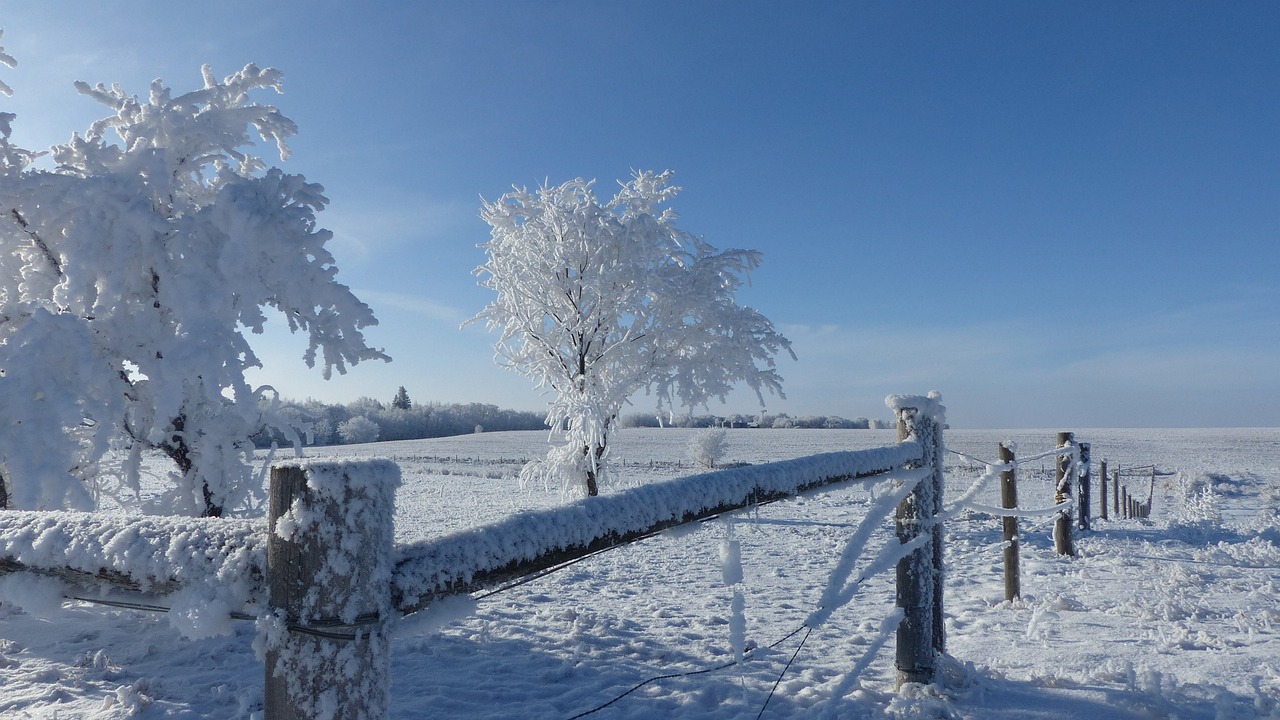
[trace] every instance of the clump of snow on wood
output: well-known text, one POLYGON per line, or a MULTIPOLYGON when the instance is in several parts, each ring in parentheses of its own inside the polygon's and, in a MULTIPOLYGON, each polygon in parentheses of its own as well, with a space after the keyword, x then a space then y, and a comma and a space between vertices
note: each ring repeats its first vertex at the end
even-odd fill
POLYGON ((471 595, 459 594, 434 600, 428 608, 404 617, 397 621, 394 628, 394 634, 397 638, 418 635, 427 635, 445 626, 474 614, 478 607, 478 603, 471 595))

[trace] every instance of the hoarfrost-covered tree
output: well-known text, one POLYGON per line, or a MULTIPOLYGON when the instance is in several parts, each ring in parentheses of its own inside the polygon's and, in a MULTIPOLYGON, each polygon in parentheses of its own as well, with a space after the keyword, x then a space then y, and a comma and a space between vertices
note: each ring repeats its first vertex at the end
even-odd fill
POLYGON ((723 428, 704 428, 698 430, 690 439, 687 445, 687 449, 690 459, 698 466, 709 469, 713 469, 728 449, 728 438, 727 431, 723 428))
POLYGON ((734 294, 762 260, 759 251, 733 249, 722 251, 675 226, 676 214, 665 206, 677 193, 670 172, 637 172, 610 201, 600 202, 593 189, 594 182, 578 179, 532 192, 521 188, 483 205, 482 217, 491 225, 491 240, 483 245, 489 260, 477 269, 481 284, 498 295, 472 322, 483 319, 490 329, 502 329, 495 347, 498 362, 517 370, 556 395, 548 408, 547 424, 565 433, 565 443, 522 470, 522 480, 580 482, 587 495, 595 495, 608 470, 609 437, 628 398, 643 389, 655 394, 659 408, 704 406, 712 397, 723 400, 737 382, 745 382, 764 403, 764 392, 781 395, 781 378, 775 370, 773 356, 791 345, 760 312, 737 304, 734 294))
MULTIPOLYGON (((177 96, 157 80, 143 100, 118 87, 75 83, 81 93, 109 107, 111 114, 47 153, 29 152, 11 143, 12 113, 0 113, 0 408, 0 463, 12 508, 93 508, 97 491, 137 491, 141 457, 156 451, 172 461, 172 489, 162 503, 166 511, 215 516, 249 504, 250 436, 264 424, 260 400, 272 390, 248 386, 244 370, 259 363, 243 331, 262 332, 267 307, 282 313, 291 331, 308 334, 307 366, 320 362, 324 376, 365 360, 388 358, 366 345, 361 329, 377 323, 370 309, 335 279, 334 259, 324 246, 332 234, 317 227, 315 214, 327 203, 320 186, 270 167, 250 152, 252 132, 288 157, 287 139, 297 127, 274 107, 249 101, 250 92, 279 88, 281 72, 249 65, 220 81, 205 67, 203 88, 177 96), (123 450, 123 469, 103 463, 123 450), (41 154, 53 159, 44 169, 41 154)), ((0 61, 12 67, 14 59, 0 52, 0 61)))
POLYGON ((377 442, 381 428, 374 422, 363 414, 349 419, 338 426, 337 431, 343 443, 352 444, 377 442))

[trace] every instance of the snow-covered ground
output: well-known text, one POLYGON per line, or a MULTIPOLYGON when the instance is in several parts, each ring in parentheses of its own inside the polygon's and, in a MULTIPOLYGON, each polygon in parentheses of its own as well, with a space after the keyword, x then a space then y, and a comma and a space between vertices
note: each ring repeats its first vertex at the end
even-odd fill
MULTIPOLYGON (((869 579, 858 596, 814 632, 793 634, 815 608, 836 558, 869 504, 868 484, 859 484, 768 506, 594 556, 549 576, 478 600, 471 612, 429 611, 402 623, 393 645, 392 718, 572 718, 609 702, 642 682, 659 677, 588 718, 753 718, 782 676, 761 717, 1036 718, 1280 718, 1280 429, 1254 430, 1077 430, 1077 440, 1092 442, 1093 461, 1107 459, 1111 468, 1153 464, 1176 475, 1157 477, 1151 520, 1101 522, 1077 539, 1078 558, 1055 557, 1047 521, 1024 521, 1021 601, 1003 602, 999 521, 964 511, 947 524, 948 660, 943 684, 899 695, 892 692, 892 639, 841 699, 832 696, 869 648, 892 604, 892 573, 869 579), (733 591, 722 582, 721 541, 731 534, 741 545, 747 647, 755 646, 741 666, 669 678, 722 665, 732 659, 733 591)), ((231 636, 185 641, 160 615, 71 603, 40 617, 0 603, 0 718, 250 718, 260 711, 262 664, 253 656, 253 623, 239 623, 231 636)), ((516 510, 559 504, 557 493, 517 487, 519 462, 544 452, 546 436, 535 431, 321 449, 318 453, 389 457, 401 464, 405 482, 398 497, 396 541, 409 542, 500 518, 516 510)), ((734 430, 725 462, 756 463, 834 450, 882 446, 893 441, 892 431, 734 430)), ((685 452, 691 431, 629 429, 617 435, 616 457, 625 461, 624 483, 646 483, 695 472, 685 452)), ((1025 458, 1053 447, 1053 431, 949 431, 947 448, 994 462, 999 441, 1014 441, 1025 458)), ((1019 490, 1023 507, 1049 506, 1051 459, 1025 467, 1019 490)), ((983 468, 971 460, 948 452, 948 497, 968 489, 983 468)), ((1132 478, 1129 488, 1145 497, 1151 481, 1132 478)), ((996 505, 994 483, 976 500, 996 505)), ((891 526, 883 522, 871 549, 888 537, 891 526)))

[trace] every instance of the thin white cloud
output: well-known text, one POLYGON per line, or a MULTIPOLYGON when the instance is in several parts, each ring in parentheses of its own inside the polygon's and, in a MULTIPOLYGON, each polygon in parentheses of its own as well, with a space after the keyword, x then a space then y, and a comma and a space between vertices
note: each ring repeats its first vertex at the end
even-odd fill
POLYGON ((384 257, 395 248, 411 242, 418 243, 441 239, 453 242, 466 235, 466 224, 478 216, 478 207, 455 201, 408 195, 390 190, 371 201, 354 200, 346 196, 328 207, 320 217, 320 223, 335 234, 329 246, 340 260, 361 263, 384 257))
POLYGON ((471 316, 458 308, 431 300, 421 296, 364 289, 354 291, 357 296, 375 309, 375 315, 380 308, 393 308, 423 316, 455 327, 471 316))
POLYGON ((1092 426, 1242 424, 1268 425, 1280 420, 1276 411, 1232 419, 1219 411, 1224 402, 1250 408, 1249 397, 1280 395, 1280 334, 1272 317, 1248 300, 1174 308, 1159 313, 1045 323, 1026 320, 992 321, 942 327, 891 327, 848 328, 835 325, 787 325, 782 330, 793 340, 799 362, 781 365, 790 404, 811 412, 840 412, 856 400, 864 406, 878 394, 940 389, 963 424, 985 426, 1051 425, 1068 420, 1092 426))

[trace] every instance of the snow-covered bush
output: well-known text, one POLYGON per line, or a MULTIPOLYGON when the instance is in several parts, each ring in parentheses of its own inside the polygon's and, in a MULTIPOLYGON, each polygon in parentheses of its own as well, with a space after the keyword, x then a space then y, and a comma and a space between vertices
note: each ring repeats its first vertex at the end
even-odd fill
POLYGON ((378 425, 366 416, 361 415, 349 419, 338 426, 338 435, 344 444, 369 443, 378 441, 380 429, 378 425))
POLYGON ((707 428, 699 430, 691 436, 687 446, 689 456, 693 463, 704 468, 714 468, 727 451, 728 441, 727 431, 722 428, 707 428))
POLYGON ((1221 524, 1221 516, 1218 499, 1215 487, 1224 476, 1211 473, 1201 473, 1191 478, 1179 472, 1178 479, 1180 506, 1178 510, 1178 518, 1180 522, 1195 525, 1206 524, 1214 526, 1221 524))
POLYGON ((637 172, 608 202, 599 202, 591 182, 580 179, 536 190, 518 189, 484 205, 481 216, 491 225, 491 241, 483 245, 489 260, 477 269, 482 284, 498 296, 470 322, 483 319, 490 329, 502 329, 495 349, 499 360, 555 394, 546 418, 552 428, 567 427, 564 447, 530 470, 530 475, 555 474, 595 495, 607 472, 608 442, 623 404, 640 389, 654 392, 660 407, 702 407, 711 397, 723 400, 737 382, 745 382, 763 400, 763 390, 781 395, 781 379, 774 368, 773 356, 791 345, 761 313, 736 303, 735 292, 762 260, 756 250, 720 250, 675 226, 676 213, 662 206, 678 194, 670 173, 637 172))
MULTIPOLYGON (((89 478, 110 493, 100 460, 113 448, 128 457, 114 489, 136 492, 142 453, 159 453, 172 461, 172 487, 163 503, 168 511, 214 516, 250 504, 250 436, 273 419, 263 415, 265 389, 249 387, 244 370, 259 364, 244 331, 262 332, 267 307, 282 312, 291 330, 308 333, 307 366, 320 359, 324 376, 365 360, 388 358, 365 344, 361 329, 376 323, 371 310, 335 279, 334 257, 323 247, 332 234, 316 226, 316 213, 328 203, 320 186, 270 167, 250 151, 253 134, 275 145, 283 159, 297 126, 274 107, 250 101, 251 93, 280 89, 281 72, 250 65, 220 80, 206 66, 201 89, 177 95, 157 80, 143 99, 117 86, 75 84, 80 93, 109 107, 110 114, 45 153, 29 152, 11 143, 12 113, 0 113, 0 324, 0 403, 9 424, 0 437, 0 463, 14 508, 92 507, 89 478), (38 166, 41 154, 52 159, 51 170, 38 166)), ((14 60, 0 50, 0 63, 13 66, 14 60)))

